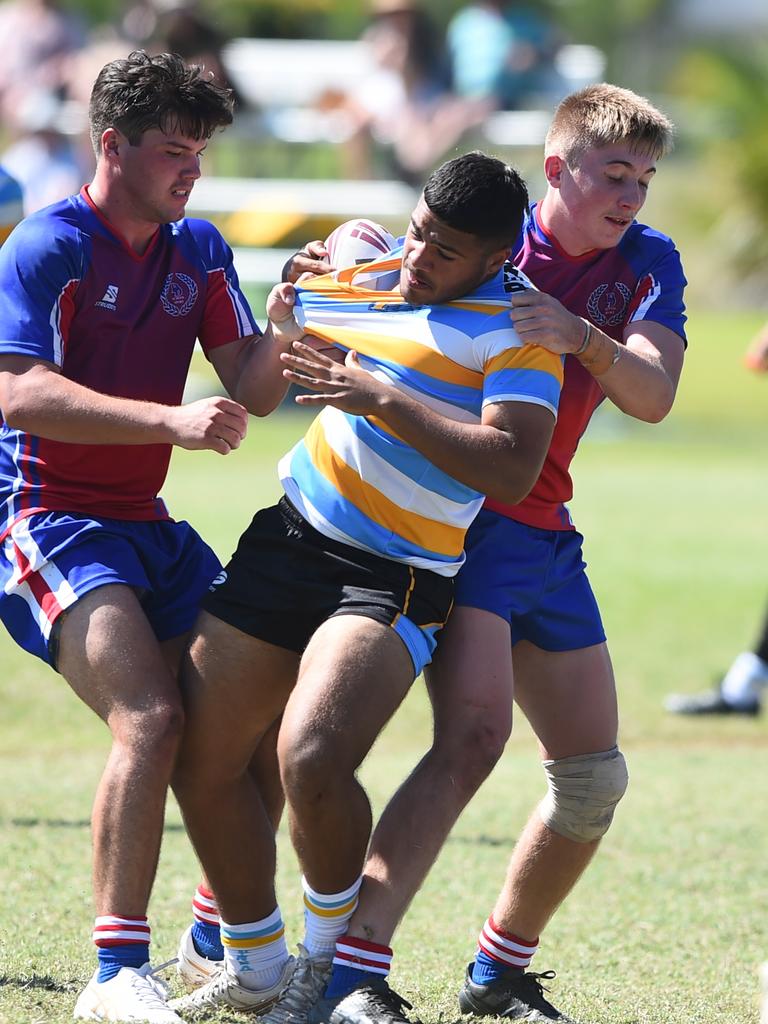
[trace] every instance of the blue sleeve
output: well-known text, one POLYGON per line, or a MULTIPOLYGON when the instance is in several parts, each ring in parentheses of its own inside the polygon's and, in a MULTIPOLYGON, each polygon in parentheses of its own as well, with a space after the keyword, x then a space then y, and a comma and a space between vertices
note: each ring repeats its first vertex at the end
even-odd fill
POLYGON ((654 247, 657 251, 649 262, 647 268, 640 276, 630 303, 627 324, 647 320, 659 323, 673 331, 686 341, 684 291, 687 283, 683 270, 680 255, 670 239, 648 231, 647 241, 655 243, 654 247))
POLYGON ((63 349, 74 310, 74 297, 83 274, 84 256, 80 233, 73 227, 57 219, 41 215, 33 215, 19 224, 0 249, 0 354, 16 354, 47 360, 61 367, 63 357, 63 349))
POLYGON ((247 299, 241 288, 234 264, 232 251, 216 227, 206 220, 187 220, 202 259, 209 283, 205 314, 200 336, 201 343, 205 349, 251 334, 262 334, 254 318, 247 299), (230 324, 230 316, 237 332, 232 334, 233 328, 230 324))

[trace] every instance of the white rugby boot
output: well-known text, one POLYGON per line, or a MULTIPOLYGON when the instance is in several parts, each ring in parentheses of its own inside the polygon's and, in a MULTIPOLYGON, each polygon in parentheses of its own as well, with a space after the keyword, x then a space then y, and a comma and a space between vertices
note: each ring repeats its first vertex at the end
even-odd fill
POLYGON ((187 995, 173 1000, 168 1004, 173 1010, 182 1013, 199 1013, 223 1007, 251 1013, 260 1016, 270 1009, 290 983, 297 962, 294 957, 290 957, 279 980, 269 989, 255 990, 242 985, 237 976, 224 964, 214 974, 210 980, 187 995))
POLYGON ((176 970, 186 990, 190 992, 211 981, 216 974, 223 969, 223 960, 211 960, 200 954, 195 947, 192 935, 193 925, 190 925, 180 938, 177 956, 176 970))
POLYGON ((123 1022, 145 1022, 149 1024, 184 1024, 181 1018, 168 1006, 167 999, 168 992, 164 983, 154 975, 151 967, 149 962, 140 968, 122 967, 114 977, 104 983, 98 983, 98 969, 76 1001, 73 1016, 77 1020, 123 1022))

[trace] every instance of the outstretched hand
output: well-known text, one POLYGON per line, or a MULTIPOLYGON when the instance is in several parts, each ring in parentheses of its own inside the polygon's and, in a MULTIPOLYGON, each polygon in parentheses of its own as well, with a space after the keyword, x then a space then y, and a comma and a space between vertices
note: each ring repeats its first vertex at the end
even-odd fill
POLYGON ((350 350, 342 364, 301 342, 294 342, 291 352, 281 354, 280 358, 286 365, 282 375, 287 379, 316 393, 296 395, 296 403, 310 406, 330 405, 355 415, 367 415, 380 411, 393 387, 381 381, 361 366, 357 353, 350 350))

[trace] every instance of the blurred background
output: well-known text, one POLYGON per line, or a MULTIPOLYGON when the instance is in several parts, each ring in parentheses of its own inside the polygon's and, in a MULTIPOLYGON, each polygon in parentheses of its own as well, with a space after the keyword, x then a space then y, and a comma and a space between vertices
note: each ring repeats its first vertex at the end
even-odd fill
POLYGON ((26 213, 78 188, 91 174, 93 158, 84 130, 87 100, 95 74, 105 62, 137 46, 156 51, 169 49, 205 66, 232 86, 237 96, 237 122, 209 146, 206 175, 197 185, 188 210, 214 219, 237 250, 241 277, 256 290, 274 279, 284 253, 350 216, 368 215, 402 231, 414 193, 431 168, 458 151, 477 146, 511 161, 527 176, 533 196, 543 191, 541 141, 554 105, 564 94, 592 81, 609 80, 644 94, 668 113, 678 127, 677 147, 653 186, 644 217, 677 240, 687 266, 692 303, 764 307, 768 261, 768 9, 765 0, 615 0, 529 0, 523 3, 446 0, 51 0, 1 0, 0 5, 0 162, 23 186, 26 213))
MULTIPOLYGON (((604 79, 646 95, 678 125, 676 150, 661 165, 640 218, 676 239, 689 280, 689 347, 675 410, 653 427, 601 406, 576 460, 574 520, 587 537, 585 552, 606 623, 621 693, 622 739, 635 780, 606 849, 548 932, 575 1016, 601 1024, 753 1024, 757 999, 757 965, 768 956, 768 917, 765 913, 765 850, 768 843, 768 741, 764 716, 694 719, 664 713, 662 700, 671 691, 695 692, 717 680, 738 651, 750 650, 764 610, 768 479, 765 437, 768 378, 744 367, 744 350, 768 317, 768 2, 762 0, 532 0, 524 4, 422 0, 0 0, 0 162, 21 184, 27 213, 79 189, 93 171, 93 155, 84 130, 92 81, 104 63, 137 47, 176 51, 230 83, 238 98, 235 124, 212 140, 187 210, 215 221, 228 240, 257 318, 288 253, 352 216, 368 216, 402 233, 421 181, 443 159, 477 146, 518 166, 536 198, 543 193, 543 136, 554 106, 567 91, 604 79)), ((1 944, 0 1023, 70 1020, 68 999, 87 970, 80 927, 90 902, 83 874, 90 800, 106 749, 106 731, 77 705, 55 674, 14 647, 3 630, 0 634, 0 778, 0 879, 13 938, 1 944), (51 930, 49 892, 56 892, 57 927, 51 930)), ((521 720, 499 770, 462 822, 402 930, 404 948, 431 951, 422 990, 437 993, 433 1018, 452 1019, 452 979, 494 894, 514 836, 540 789, 533 739, 521 720), (457 925, 436 935, 432 921, 441 914, 457 925)), ((307 418, 288 403, 282 414, 254 424, 237 458, 177 451, 165 493, 175 518, 189 518, 225 560, 254 509, 276 499, 276 460, 305 429, 307 418)), ((422 687, 416 687, 366 768, 378 806, 429 740, 430 718, 422 687)), ((170 950, 186 918, 194 865, 175 810, 171 812, 155 900, 165 922, 157 947, 170 950)), ((190 395, 215 388, 203 356, 196 354, 190 395)))

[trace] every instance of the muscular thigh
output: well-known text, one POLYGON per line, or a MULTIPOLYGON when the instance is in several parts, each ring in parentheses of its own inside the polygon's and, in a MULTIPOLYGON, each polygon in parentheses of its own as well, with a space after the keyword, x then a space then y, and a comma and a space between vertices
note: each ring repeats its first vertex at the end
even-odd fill
POLYGON ((610 749, 617 741, 618 718, 615 684, 609 653, 604 643, 569 651, 546 651, 527 641, 522 641, 514 646, 515 698, 537 735, 545 759, 555 759, 610 749))
POLYGON ((288 756, 296 744, 308 745, 319 752, 332 744, 334 760, 354 769, 364 758, 380 731, 402 701, 414 679, 413 663, 405 643, 391 627, 364 616, 344 615, 329 619, 314 634, 302 659, 298 681, 284 714, 279 743, 281 758, 288 756))
POLYGON ((455 732, 465 730, 473 723, 486 723, 486 727, 506 736, 511 729, 513 680, 509 625, 504 619, 489 611, 473 607, 455 607, 439 638, 437 651, 425 674, 434 713, 435 732, 438 739, 455 732))
POLYGON ((230 765, 236 772, 245 768, 261 738, 280 716, 296 680, 300 657, 293 652, 251 636, 208 613, 201 612, 182 665, 181 678, 186 715, 184 758, 230 765))
POLYGON ((180 703, 177 682, 167 663, 160 645, 133 590, 124 585, 106 585, 90 591, 67 610, 60 620, 58 642, 58 669, 78 696, 106 722, 117 712, 143 712, 160 703, 180 703))

